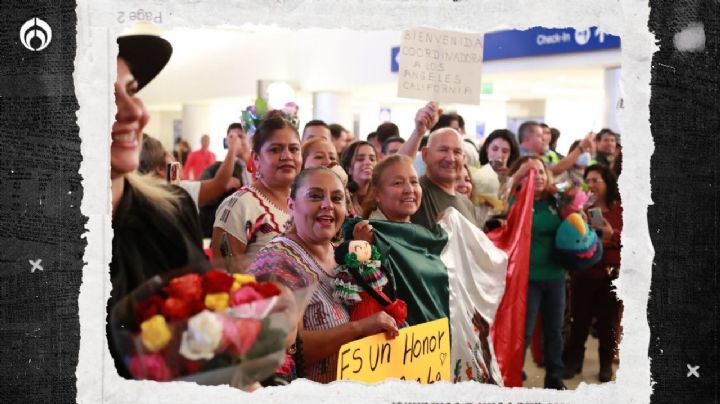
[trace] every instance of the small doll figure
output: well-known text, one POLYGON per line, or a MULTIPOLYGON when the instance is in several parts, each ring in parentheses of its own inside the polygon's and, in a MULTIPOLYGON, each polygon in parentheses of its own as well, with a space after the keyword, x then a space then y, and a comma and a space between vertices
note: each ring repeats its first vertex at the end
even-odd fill
POLYGON ((335 249, 335 261, 339 265, 336 269, 335 282, 336 288, 333 294, 336 300, 351 306, 351 312, 350 321, 356 321, 379 312, 384 311, 394 318, 399 327, 405 322, 407 315, 406 303, 400 299, 391 300, 381 291, 388 281, 380 268, 380 254, 375 247, 362 240, 345 241, 335 249))
POLYGON ((570 180, 566 181, 566 182, 555 184, 554 187, 556 191, 555 196, 558 202, 560 209, 560 215, 562 219, 566 219, 571 213, 579 213, 583 216, 583 209, 587 206, 590 199, 586 189, 587 186, 583 183, 576 183, 570 180))

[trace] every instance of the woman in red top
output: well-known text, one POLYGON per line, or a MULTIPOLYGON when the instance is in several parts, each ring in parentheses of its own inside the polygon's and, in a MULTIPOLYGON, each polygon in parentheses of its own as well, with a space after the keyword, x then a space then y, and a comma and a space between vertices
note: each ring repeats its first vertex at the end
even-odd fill
POLYGON ((609 382, 612 377, 612 361, 616 351, 622 306, 613 289, 612 281, 617 278, 620 262, 622 219, 622 207, 616 177, 610 168, 602 165, 591 165, 586 170, 584 176, 590 190, 597 197, 592 208, 600 208, 604 219, 603 226, 592 226, 598 231, 603 243, 603 259, 596 265, 588 269, 572 273, 571 294, 571 312, 572 322, 570 336, 565 348, 566 363, 565 378, 571 378, 581 372, 586 342, 593 317, 597 318, 596 327, 598 332, 600 369, 599 378, 601 382, 609 382))

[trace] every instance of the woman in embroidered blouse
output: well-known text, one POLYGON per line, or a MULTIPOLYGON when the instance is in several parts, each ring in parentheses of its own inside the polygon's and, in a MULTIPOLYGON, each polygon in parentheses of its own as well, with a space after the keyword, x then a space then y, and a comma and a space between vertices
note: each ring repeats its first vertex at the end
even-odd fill
POLYGON ((316 282, 318 287, 305 311, 299 332, 301 341, 305 375, 308 379, 318 382, 327 383, 335 380, 338 350, 342 345, 353 340, 385 331, 391 338, 398 334, 396 322, 386 313, 381 312, 361 320, 350 322, 347 308, 333 299, 335 259, 331 242, 346 216, 344 187, 335 173, 323 167, 304 169, 294 182, 287 205, 292 217, 291 225, 285 234, 275 238, 258 253, 247 272, 255 275, 274 274, 291 289, 295 290, 316 282))
POLYGON ((249 186, 243 187, 222 202, 216 213, 212 239, 213 255, 218 257, 229 255, 238 258, 236 262, 243 269, 252 261, 258 251, 274 237, 282 233, 289 218, 287 203, 291 185, 302 166, 299 134, 291 124, 278 116, 263 121, 253 137, 252 158, 256 168, 256 181, 249 186), (224 251, 222 238, 226 234, 228 251, 224 251))

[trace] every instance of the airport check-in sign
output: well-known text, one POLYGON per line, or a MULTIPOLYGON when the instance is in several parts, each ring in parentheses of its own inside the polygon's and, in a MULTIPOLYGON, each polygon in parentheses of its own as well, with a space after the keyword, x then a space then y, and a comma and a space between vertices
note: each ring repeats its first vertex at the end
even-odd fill
MULTIPOLYGON (((620 48, 620 37, 602 32, 596 27, 591 27, 584 29, 567 28, 563 29, 549 29, 537 27, 523 31, 512 30, 493 32, 484 35, 483 62, 521 57, 542 56, 570 53, 596 51, 620 48)), ((391 72, 399 72, 398 56, 400 52, 400 47, 391 47, 391 72)))

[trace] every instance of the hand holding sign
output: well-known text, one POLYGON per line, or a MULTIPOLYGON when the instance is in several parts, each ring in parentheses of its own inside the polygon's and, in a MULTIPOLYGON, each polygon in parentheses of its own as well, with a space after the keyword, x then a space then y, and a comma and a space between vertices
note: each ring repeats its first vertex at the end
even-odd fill
POLYGON ((417 132, 423 134, 433 127, 437 122, 442 111, 436 102, 430 100, 423 108, 419 109, 416 114, 415 121, 415 128, 417 132))
POLYGON ((388 340, 382 335, 373 335, 344 345, 340 348, 338 360, 337 375, 337 380, 353 380, 371 383, 380 382, 390 378, 415 381, 425 384, 429 384, 439 381, 450 381, 450 339, 448 318, 444 318, 434 321, 402 329, 396 339, 388 340))
POLYGON ((383 311, 382 311, 358 321, 358 324, 360 328, 360 335, 371 335, 384 332, 388 339, 395 338, 399 333, 396 322, 390 315, 383 311))

